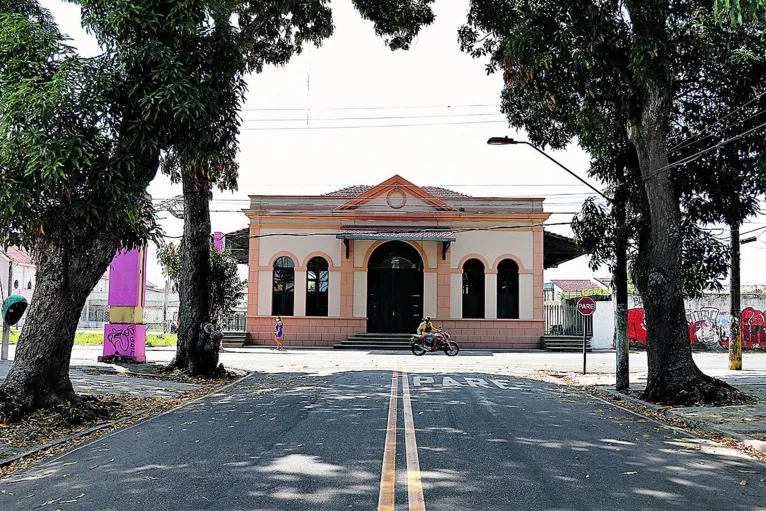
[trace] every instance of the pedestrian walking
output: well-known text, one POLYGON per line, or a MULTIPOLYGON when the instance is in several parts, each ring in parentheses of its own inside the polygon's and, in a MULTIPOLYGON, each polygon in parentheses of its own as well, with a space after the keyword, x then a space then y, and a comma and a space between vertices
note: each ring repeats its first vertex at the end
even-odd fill
POLYGON ((277 350, 283 350, 284 346, 281 340, 283 336, 283 323, 280 317, 276 317, 276 323, 274 329, 274 340, 277 345, 277 350))

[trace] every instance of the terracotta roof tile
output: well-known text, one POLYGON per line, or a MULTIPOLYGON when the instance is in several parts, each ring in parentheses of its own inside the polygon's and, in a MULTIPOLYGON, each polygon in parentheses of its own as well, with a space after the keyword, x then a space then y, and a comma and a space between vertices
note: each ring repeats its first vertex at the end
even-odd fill
MULTIPOLYGON (((354 185, 330 192, 322 195, 328 197, 346 197, 350 198, 357 197, 375 187, 368 185, 354 185)), ((470 196, 456 191, 441 187, 429 186, 423 186, 422 189, 431 195, 436 198, 465 198, 470 196)))
POLYGON ((585 290, 592 289, 600 289, 599 285, 591 280, 553 280, 552 278, 551 283, 552 283, 566 293, 580 293, 585 290))
POLYGON ((608 288, 611 288, 612 284, 612 278, 610 277, 598 277, 594 279, 604 286, 608 288))
POLYGON ((16 247, 10 247, 7 249, 7 253, 14 263, 23 265, 34 266, 34 262, 31 255, 27 251, 22 248, 16 247))

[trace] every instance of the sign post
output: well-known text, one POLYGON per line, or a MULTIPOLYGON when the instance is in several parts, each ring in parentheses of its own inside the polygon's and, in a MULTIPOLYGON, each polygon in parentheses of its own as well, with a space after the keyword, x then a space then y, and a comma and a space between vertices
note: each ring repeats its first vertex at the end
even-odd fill
POLYGON ((582 317, 583 327, 583 374, 586 374, 586 364, 587 342, 587 317, 592 315, 596 309, 596 303, 591 297, 581 297, 577 303, 577 310, 582 317))

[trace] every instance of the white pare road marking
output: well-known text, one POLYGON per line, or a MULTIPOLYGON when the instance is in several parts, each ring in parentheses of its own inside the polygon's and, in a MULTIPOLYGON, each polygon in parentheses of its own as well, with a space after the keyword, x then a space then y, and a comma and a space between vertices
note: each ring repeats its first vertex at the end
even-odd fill
POLYGON ((523 390, 524 387, 517 385, 506 379, 487 379, 476 377, 469 377, 447 376, 440 377, 422 376, 412 376, 413 387, 431 386, 452 387, 481 388, 496 388, 504 390, 523 390))

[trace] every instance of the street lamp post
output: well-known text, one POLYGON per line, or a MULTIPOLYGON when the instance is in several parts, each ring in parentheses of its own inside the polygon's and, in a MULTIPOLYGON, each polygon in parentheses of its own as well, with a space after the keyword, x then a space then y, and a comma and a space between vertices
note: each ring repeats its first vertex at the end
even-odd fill
POLYGON ((627 240, 625 198, 622 191, 623 175, 618 175, 619 187, 615 198, 610 198, 578 175, 530 142, 516 140, 507 137, 492 137, 486 142, 490 145, 527 145, 551 161, 613 205, 617 231, 615 243, 615 266, 613 270, 613 283, 615 290, 615 332, 616 364, 616 390, 625 390, 629 389, 629 346, 627 322, 627 304, 628 296, 627 273, 627 240))

